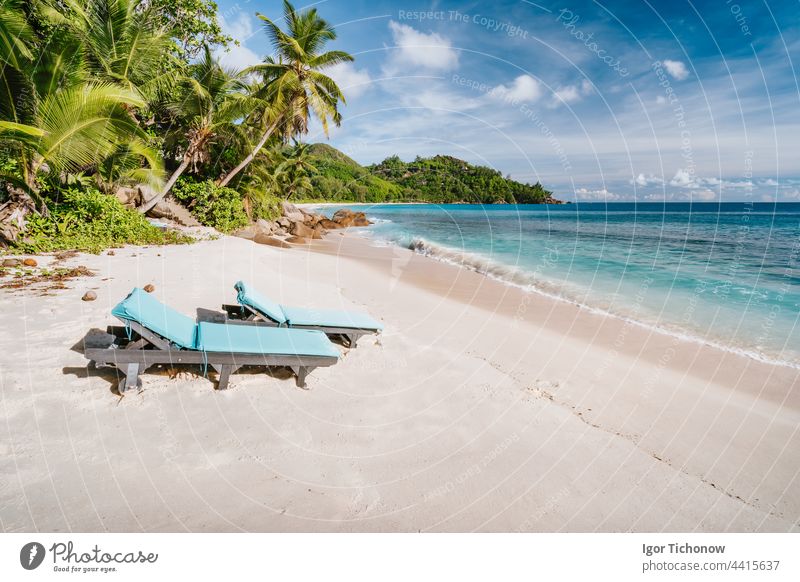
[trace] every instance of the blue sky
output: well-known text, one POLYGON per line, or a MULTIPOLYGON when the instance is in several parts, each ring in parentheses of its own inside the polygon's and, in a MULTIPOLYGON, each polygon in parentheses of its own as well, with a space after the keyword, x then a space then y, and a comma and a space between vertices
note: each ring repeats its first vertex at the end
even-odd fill
MULTIPOLYGON (((448 154, 494 168, 520 181, 541 182, 563 200, 800 201, 800 5, 797 0, 763 2, 754 0, 597 2, 588 1, 406 2, 328 0, 295 6, 313 6, 336 27, 339 37, 330 47, 349 51, 356 62, 330 70, 347 97, 342 126, 332 131, 328 141, 365 165, 395 154, 408 161, 418 155, 448 154)), ((275 0, 223 0, 219 5, 225 29, 241 43, 220 56, 226 64, 241 67, 256 63, 271 50, 255 12, 280 19, 283 5, 275 0)), ((319 125, 314 125, 307 141, 325 141, 319 125)))

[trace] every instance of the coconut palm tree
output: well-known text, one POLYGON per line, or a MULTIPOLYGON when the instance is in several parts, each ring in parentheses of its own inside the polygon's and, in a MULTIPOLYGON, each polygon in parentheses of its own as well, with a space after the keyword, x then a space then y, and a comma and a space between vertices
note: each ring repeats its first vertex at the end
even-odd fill
POLYGON ((94 167, 113 154, 122 142, 140 140, 143 136, 137 124, 127 113, 125 106, 132 107, 144 106, 144 102, 135 92, 107 83, 82 83, 46 96, 36 104, 31 125, 0 120, 0 139, 10 141, 20 148, 23 159, 28 161, 23 169, 26 185, 32 190, 36 189, 36 178, 40 171, 57 177, 66 172, 75 172, 94 167))
POLYGON ((80 41, 80 48, 88 73, 98 79, 115 83, 150 97, 159 88, 175 80, 177 67, 170 66, 173 56, 169 31, 163 26, 161 17, 151 6, 148 0, 39 0, 42 15, 53 25, 65 28, 80 41))
POLYGON ((288 200, 295 196, 311 191, 312 187, 310 175, 317 171, 315 166, 310 162, 308 154, 308 144, 298 144, 277 166, 274 173, 276 185, 284 198, 288 200))
POLYGON ((318 118, 327 136, 330 120, 338 126, 341 120, 338 103, 345 103, 345 98, 334 80, 323 73, 324 69, 339 63, 352 61, 354 57, 343 51, 322 52, 326 43, 336 38, 336 33, 329 23, 320 17, 314 7, 298 13, 288 0, 284 0, 284 19, 287 25, 286 33, 277 24, 265 16, 258 13, 275 52, 275 57, 266 58, 264 63, 249 68, 244 73, 260 75, 262 82, 254 93, 260 100, 261 107, 253 113, 248 121, 259 129, 261 134, 255 145, 241 163, 219 181, 219 185, 224 186, 251 162, 276 131, 284 138, 308 132, 310 114, 318 118))
POLYGON ((12 239, 24 228, 26 215, 34 209, 31 198, 38 199, 39 179, 46 178, 58 184, 69 173, 95 169, 106 159, 118 152, 122 143, 135 155, 145 153, 151 164, 149 170, 158 174, 160 162, 157 155, 145 146, 144 133, 129 112, 133 108, 143 107, 145 103, 137 91, 108 81, 87 80, 85 64, 79 50, 80 43, 69 31, 58 29, 45 39, 37 39, 16 3, 6 1, 0 8, 0 116, 0 143, 13 153, 19 164, 18 172, 1 176, 2 181, 12 186, 9 190, 10 198, 0 210, 3 238, 12 239), (6 229, 8 221, 15 223, 6 229))
POLYGON ((205 47, 202 59, 190 69, 189 75, 180 81, 179 98, 165 107, 174 121, 166 136, 165 146, 183 150, 180 162, 159 193, 139 208, 141 212, 147 212, 167 194, 185 170, 191 166, 195 172, 198 165, 206 163, 209 158, 209 148, 216 139, 222 137, 231 142, 246 142, 243 125, 236 122, 242 119, 253 105, 253 100, 244 93, 245 85, 239 72, 222 67, 212 55, 209 48, 205 47))
MULTIPOLYGON (((84 73, 89 78, 126 88, 142 97, 146 103, 136 106, 125 106, 131 117, 139 123, 150 114, 149 107, 175 86, 181 67, 175 60, 169 30, 150 0, 35 0, 41 16, 57 31, 74 39, 76 43, 75 53, 82 60, 84 73)), ((118 182, 146 184, 157 191, 161 190, 163 183, 161 163, 157 152, 140 141, 121 143, 116 151, 104 161, 97 176, 101 187, 109 191, 118 182)))
POLYGON ((49 37, 38 42, 17 6, 6 1, 1 12, 0 20, 14 26, 0 26, 4 40, 0 60, 0 87, 4 88, 0 96, 0 138, 19 150, 25 186, 35 191, 37 175, 42 172, 57 176, 63 172, 78 171, 93 167, 115 152, 120 144, 127 144, 144 138, 144 134, 128 110, 146 105, 143 98, 134 88, 103 80, 94 80, 87 74, 85 62, 80 53, 81 41, 65 29, 56 29, 49 37))

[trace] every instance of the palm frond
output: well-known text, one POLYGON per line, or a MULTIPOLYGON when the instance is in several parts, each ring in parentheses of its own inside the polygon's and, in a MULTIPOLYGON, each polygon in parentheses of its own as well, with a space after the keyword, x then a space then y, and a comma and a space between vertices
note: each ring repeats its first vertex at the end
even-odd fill
POLYGON ((135 136, 141 131, 122 106, 141 106, 145 103, 137 93, 108 83, 88 83, 61 91, 50 96, 41 104, 38 114, 38 124, 45 133, 38 148, 39 156, 55 171, 69 171, 93 165, 113 153, 118 143, 125 140, 126 136, 135 136))

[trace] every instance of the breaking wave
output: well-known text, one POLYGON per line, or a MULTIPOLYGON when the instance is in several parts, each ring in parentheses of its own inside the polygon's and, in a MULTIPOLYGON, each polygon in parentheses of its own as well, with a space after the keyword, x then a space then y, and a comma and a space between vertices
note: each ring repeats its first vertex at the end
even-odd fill
POLYGON ((467 252, 430 242, 422 238, 414 238, 406 247, 419 254, 433 258, 453 265, 460 266, 496 279, 522 287, 529 287, 535 283, 535 275, 520 268, 504 265, 477 254, 467 252))
MULTIPOLYGON (((735 346, 723 341, 717 341, 688 331, 684 329, 666 325, 654 321, 650 322, 621 313, 586 303, 578 299, 570 294, 567 286, 542 280, 535 272, 499 263, 479 254, 464 251, 435 243, 416 236, 408 242, 399 243, 412 251, 438 261, 468 269, 504 283, 560 301, 564 301, 596 314, 618 318, 630 324, 683 340, 706 345, 766 363, 800 369, 800 362, 780 359, 751 348, 735 346)), ((398 241, 380 241, 398 245, 398 241)))

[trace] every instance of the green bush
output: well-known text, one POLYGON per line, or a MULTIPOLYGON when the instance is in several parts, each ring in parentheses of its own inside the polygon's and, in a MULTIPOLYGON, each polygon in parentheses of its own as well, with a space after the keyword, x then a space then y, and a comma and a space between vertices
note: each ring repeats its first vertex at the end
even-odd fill
POLYGON ((173 231, 164 231, 150 224, 145 217, 138 212, 124 207, 115 197, 104 194, 93 188, 85 189, 71 188, 61 192, 61 200, 48 203, 48 215, 35 215, 30 218, 22 239, 16 246, 20 251, 31 253, 65 250, 76 250, 97 253, 104 249, 129 244, 152 244, 156 245, 191 242, 190 238, 173 231))
POLYGON ((216 186, 213 181, 209 180, 199 182, 181 178, 172 190, 173 194, 176 198, 187 206, 200 223, 217 229, 222 232, 230 232, 247 225, 249 221, 243 205, 242 198, 237 191, 230 188, 216 186))
POLYGON ((277 220, 282 214, 282 207, 281 200, 274 196, 267 193, 254 193, 250 195, 251 203, 251 211, 253 219, 277 220))

